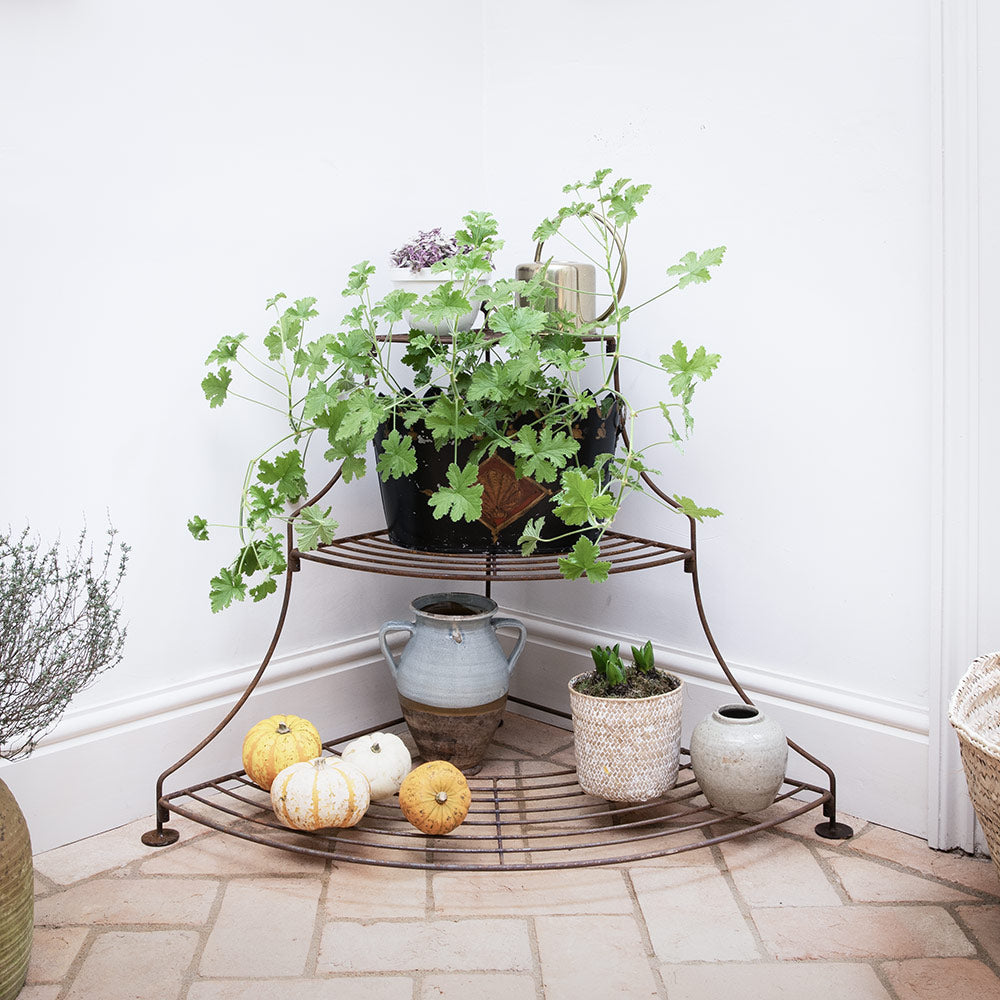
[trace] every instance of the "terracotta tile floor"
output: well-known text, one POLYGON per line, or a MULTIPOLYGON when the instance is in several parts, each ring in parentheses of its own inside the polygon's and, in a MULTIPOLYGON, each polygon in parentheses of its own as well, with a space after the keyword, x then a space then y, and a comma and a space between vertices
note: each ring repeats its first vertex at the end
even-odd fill
MULTIPOLYGON (((828 998, 916 1000, 1000 998, 1000 882, 992 862, 930 851, 922 841, 847 816, 857 835, 848 842, 826 842, 811 832, 819 815, 812 811, 771 832, 666 858, 611 867, 520 873, 432 873, 331 863, 240 841, 180 819, 181 842, 156 851, 139 844, 148 819, 36 857, 36 928, 31 969, 21 1000, 331 1000, 603 1000, 609 998, 792 1000, 828 998)), ((565 731, 510 716, 498 735, 498 757, 565 762, 570 736, 565 731)))

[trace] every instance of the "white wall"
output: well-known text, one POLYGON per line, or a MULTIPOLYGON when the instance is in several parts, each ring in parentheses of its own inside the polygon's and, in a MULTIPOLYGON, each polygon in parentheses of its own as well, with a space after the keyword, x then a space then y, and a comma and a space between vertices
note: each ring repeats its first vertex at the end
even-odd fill
MULTIPOLYGON (((635 317, 632 336, 654 356, 680 336, 723 353, 721 371, 698 395, 696 436, 684 454, 663 453, 664 483, 727 513, 702 531, 701 567, 706 606, 721 646, 797 739, 838 768, 844 809, 922 833, 931 639, 930 499, 931 1, 843 5, 620 2, 611 25, 606 3, 386 3, 363 9, 317 2, 173 4, 169 14, 117 0, 0 9, 0 276, 8 323, 0 385, 6 474, 0 482, 0 522, 30 520, 45 534, 102 524, 106 508, 135 550, 126 596, 131 628, 127 660, 80 699, 51 748, 1 772, 25 805, 37 844, 50 845, 149 811, 155 774, 203 734, 239 689, 268 641, 277 607, 245 607, 212 617, 206 587, 229 547, 191 542, 183 525, 192 512, 220 518, 232 507, 243 461, 266 423, 231 404, 210 412, 198 389, 204 356, 222 333, 264 332, 263 300, 275 291, 317 296, 324 322, 340 319, 342 275, 359 258, 376 260, 416 228, 453 223, 470 206, 493 209, 509 242, 500 269, 529 258, 532 226, 559 204, 561 185, 606 164, 655 187, 630 238, 630 300, 661 288, 662 269, 688 250, 728 244, 727 261, 711 284, 675 293, 635 317), (127 744, 136 761, 117 799, 58 829, 33 787, 55 760, 89 740, 97 761, 127 744)), ((553 693, 585 651, 566 622, 627 640, 649 636, 696 690, 687 729, 718 693, 684 574, 669 569, 619 578, 609 585, 500 586, 495 596, 511 609, 531 609, 537 638, 518 673, 521 694, 553 693)), ((318 665, 332 703, 317 708, 331 727, 392 708, 370 633, 428 584, 352 574, 349 580, 308 568, 297 578, 281 682, 246 712, 317 702, 309 671, 318 665), (364 711, 345 695, 370 692, 364 711)), ((344 494, 344 525, 369 528, 375 495, 371 480, 344 494)), ((684 531, 653 507, 635 507, 623 525, 646 534, 684 531)), ((652 401, 659 391, 642 376, 629 376, 652 401)), ((239 732, 217 754, 235 753, 239 732)))

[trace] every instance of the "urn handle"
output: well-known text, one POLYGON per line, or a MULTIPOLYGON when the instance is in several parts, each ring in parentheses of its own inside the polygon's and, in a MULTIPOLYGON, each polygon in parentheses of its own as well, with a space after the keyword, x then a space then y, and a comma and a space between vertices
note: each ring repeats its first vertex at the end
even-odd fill
POLYGON ((408 631, 412 637, 415 630, 414 623, 402 621, 387 621, 380 627, 378 639, 381 650, 389 666, 393 676, 396 680, 399 665, 388 646, 386 639, 387 633, 394 631, 408 631))
POLYGON ((516 662, 522 651, 525 645, 527 632, 523 622, 513 618, 496 617, 492 619, 491 623, 494 631, 506 627, 513 628, 519 631, 519 637, 514 649, 511 654, 507 657, 508 671, 508 677, 512 672, 516 662))

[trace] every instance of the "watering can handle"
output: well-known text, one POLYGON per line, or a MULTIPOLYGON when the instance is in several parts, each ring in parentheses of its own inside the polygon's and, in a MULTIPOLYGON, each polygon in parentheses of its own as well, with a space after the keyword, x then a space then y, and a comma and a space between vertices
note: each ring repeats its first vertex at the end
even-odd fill
POLYGON ((517 629, 519 633, 519 637, 515 648, 507 659, 508 667, 508 677, 512 672, 517 660, 523 650, 526 640, 526 628, 522 622, 513 618, 496 617, 492 619, 492 625, 495 630, 505 627, 517 629))
POLYGON ((389 666, 395 680, 399 665, 388 646, 386 639, 387 633, 391 631, 407 631, 413 635, 416 626, 412 623, 401 621, 387 621, 380 627, 378 639, 381 650, 389 666))

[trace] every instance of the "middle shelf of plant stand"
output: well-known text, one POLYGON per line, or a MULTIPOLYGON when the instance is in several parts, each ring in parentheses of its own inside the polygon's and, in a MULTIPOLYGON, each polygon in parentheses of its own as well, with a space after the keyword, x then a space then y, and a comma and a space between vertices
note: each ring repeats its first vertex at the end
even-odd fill
MULTIPOLYGON (((473 800, 466 822, 447 836, 429 837, 415 830, 403 817, 396 798, 372 804, 359 825, 345 830, 330 829, 309 833, 283 827, 271 812, 269 795, 239 770, 164 796, 160 802, 172 812, 205 826, 250 841, 336 862, 403 868, 450 871, 514 871, 570 868, 629 863, 704 848, 779 825, 828 802, 830 791, 787 776, 770 809, 756 815, 716 812, 703 797, 691 770, 688 752, 682 748, 678 783, 660 799, 638 804, 612 803, 583 793, 573 768, 537 759, 488 761, 481 772, 468 778, 473 800)), ((329 755, 361 732, 323 745, 329 755)), ((376 729, 390 729, 402 721, 394 720, 376 729)))
MULTIPOLYGON (((529 581, 563 580, 558 558, 566 553, 541 553, 525 556, 515 553, 492 552, 476 553, 439 553, 401 548, 390 542, 386 528, 344 537, 310 551, 293 550, 293 558, 360 572, 430 579, 472 581, 529 581)), ((610 563, 609 574, 631 572, 679 562, 688 565, 694 554, 691 548, 608 530, 601 541, 599 558, 610 563)))

